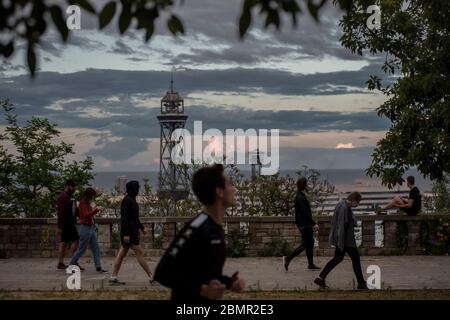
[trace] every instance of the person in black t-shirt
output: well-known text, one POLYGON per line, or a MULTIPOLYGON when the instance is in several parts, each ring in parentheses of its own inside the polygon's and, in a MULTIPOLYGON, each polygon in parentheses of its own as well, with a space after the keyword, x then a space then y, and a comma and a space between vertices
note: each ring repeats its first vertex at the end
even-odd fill
POLYGON ((410 190, 408 199, 406 199, 399 196, 394 197, 390 203, 381 210, 384 211, 394 208, 397 208, 409 215, 414 216, 418 214, 421 208, 422 204, 422 200, 420 191, 415 184, 415 178, 412 176, 408 176, 406 180, 407 180, 407 185, 410 190))
POLYGON ((222 273, 226 257, 226 249, 225 236, 222 224, 226 209, 231 206, 235 205, 235 188, 228 177, 224 173, 224 168, 220 163, 204 167, 195 172, 192 183, 192 189, 199 200, 204 206, 204 211, 187 223, 175 238, 160 260, 156 269, 154 279, 162 285, 171 289, 171 299, 177 301, 204 301, 221 299, 226 289, 236 292, 244 291, 245 283, 236 272, 230 277, 222 273))

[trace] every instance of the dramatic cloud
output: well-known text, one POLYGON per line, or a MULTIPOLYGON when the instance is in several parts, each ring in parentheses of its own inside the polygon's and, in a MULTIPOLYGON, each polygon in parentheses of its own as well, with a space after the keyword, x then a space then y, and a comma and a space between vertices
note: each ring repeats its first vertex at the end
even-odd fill
MULTIPOLYGON (((318 168, 346 168, 367 166, 374 141, 390 126, 386 120, 378 117, 374 111, 383 98, 380 94, 368 92, 366 82, 371 74, 380 76, 380 57, 370 58, 352 54, 339 44, 340 31, 338 25, 342 12, 331 4, 326 5, 320 15, 320 23, 315 22, 304 7, 297 28, 292 28, 289 15, 281 15, 281 31, 263 28, 264 19, 255 12, 250 31, 242 42, 238 35, 238 20, 242 7, 242 0, 215 1, 211 0, 190 0, 181 5, 179 1, 172 12, 181 17, 186 31, 185 35, 174 38, 167 30, 167 13, 162 13, 155 27, 155 35, 148 43, 144 43, 142 31, 129 30, 121 38, 117 29, 117 15, 107 28, 98 32, 98 19, 86 13, 82 15, 82 29, 71 33, 68 43, 63 45, 57 32, 50 27, 39 45, 39 71, 35 79, 30 78, 23 64, 26 48, 23 43, 17 45, 15 57, 0 65, 0 99, 7 97, 14 103, 21 123, 33 116, 46 117, 63 129, 68 141, 76 143, 78 152, 95 157, 97 168, 118 170, 157 169, 160 127, 156 117, 160 111, 160 99, 169 88, 171 66, 175 67, 175 87, 185 99, 188 129, 192 129, 193 121, 203 120, 203 130, 216 127, 223 132, 227 129, 279 129, 283 143, 280 151, 282 168, 298 168, 299 162, 318 168), (324 144, 322 134, 335 137, 324 144)), ((94 1, 98 11, 106 4, 107 0, 94 1)))
POLYGON ((100 156, 106 159, 115 160, 125 160, 130 158, 139 153, 147 150, 148 144, 145 140, 134 137, 128 137, 118 141, 108 141, 100 148, 93 149, 88 152, 89 155, 96 156, 100 156))

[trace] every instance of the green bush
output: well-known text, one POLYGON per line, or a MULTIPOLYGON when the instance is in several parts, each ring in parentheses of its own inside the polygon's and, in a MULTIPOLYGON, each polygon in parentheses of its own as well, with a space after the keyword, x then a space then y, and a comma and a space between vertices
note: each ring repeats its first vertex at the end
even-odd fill
POLYGON ((262 251, 259 252, 259 255, 263 257, 276 256, 278 257, 290 255, 293 251, 293 247, 284 239, 278 238, 272 238, 271 242, 267 243, 262 251))
POLYGON ((433 220, 425 220, 421 221, 419 235, 420 233, 420 245, 423 249, 425 254, 448 255, 450 252, 450 219, 440 219, 439 221, 433 220))
POLYGON ((233 230, 227 234, 226 240, 227 244, 227 257, 243 257, 247 256, 247 251, 250 241, 250 236, 247 229, 242 228, 239 230, 233 230))
POLYGON ((406 221, 399 221, 397 222, 396 231, 396 240, 397 248, 404 252, 407 250, 408 244, 408 229, 406 221))

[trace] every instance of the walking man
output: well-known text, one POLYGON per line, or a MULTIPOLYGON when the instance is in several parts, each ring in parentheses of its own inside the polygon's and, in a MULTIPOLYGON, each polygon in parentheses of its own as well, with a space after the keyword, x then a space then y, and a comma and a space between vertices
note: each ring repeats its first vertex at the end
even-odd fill
POLYGON ((118 280, 118 274, 122 263, 130 248, 134 251, 137 260, 147 275, 151 284, 153 282, 152 273, 145 259, 143 249, 140 244, 140 231, 144 234, 148 233, 139 218, 139 206, 136 200, 136 198, 139 193, 139 181, 131 181, 126 184, 126 192, 127 194, 122 201, 121 206, 121 227, 120 231, 121 247, 114 262, 113 271, 110 279, 110 283, 117 284, 126 284, 118 280))
POLYGON ((326 265, 321 272, 318 278, 314 279, 314 283, 323 288, 328 288, 325 280, 327 276, 338 264, 342 262, 346 253, 349 255, 352 261, 353 270, 357 279, 358 285, 357 289, 368 289, 362 272, 359 253, 356 244, 354 229, 357 225, 356 219, 351 209, 358 206, 362 198, 361 194, 357 192, 351 192, 347 199, 338 203, 334 211, 329 238, 330 244, 335 247, 335 252, 334 256, 326 265))
POLYGON ((193 175, 192 188, 197 198, 204 206, 204 211, 185 225, 176 237, 161 259, 155 271, 155 280, 172 290, 171 295, 172 300, 178 300, 203 301, 221 299, 226 289, 236 292, 241 292, 245 285, 244 281, 238 277, 238 271, 230 277, 223 275, 223 267, 226 257, 226 248, 224 231, 221 225, 227 208, 235 204, 235 189, 228 177, 224 175, 224 170, 221 164, 201 168, 193 175))
POLYGON ((290 256, 283 256, 283 264, 286 271, 288 271, 289 263, 296 257, 306 250, 306 254, 308 261, 308 270, 319 270, 320 268, 314 264, 313 259, 314 237, 314 232, 318 232, 319 228, 316 222, 312 218, 312 214, 310 204, 304 193, 307 187, 307 178, 303 177, 297 180, 297 189, 298 191, 295 200, 295 222, 302 236, 302 244, 296 248, 290 256))
MULTIPOLYGON (((64 259, 67 247, 72 248, 72 256, 78 248, 79 239, 79 235, 76 227, 77 205, 75 198, 73 197, 76 185, 74 181, 70 179, 66 181, 64 191, 61 192, 57 200, 57 235, 60 236, 59 253, 59 259, 57 269, 63 270, 68 267, 64 264, 64 259)), ((81 266, 79 270, 82 270, 81 266)))

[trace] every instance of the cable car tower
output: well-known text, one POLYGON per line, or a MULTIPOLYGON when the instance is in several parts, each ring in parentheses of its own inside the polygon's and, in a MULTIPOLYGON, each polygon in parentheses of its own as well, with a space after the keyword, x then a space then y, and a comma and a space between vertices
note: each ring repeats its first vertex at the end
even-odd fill
POLYGON ((184 101, 178 92, 174 91, 173 82, 173 72, 172 70, 170 89, 161 100, 160 113, 157 117, 161 128, 160 135, 160 168, 159 173, 158 196, 161 198, 167 198, 175 200, 186 199, 189 193, 189 185, 185 175, 172 161, 171 157, 172 151, 177 144, 183 142, 179 140, 178 141, 172 140, 172 133, 177 129, 184 128, 188 117, 184 112, 184 101))

